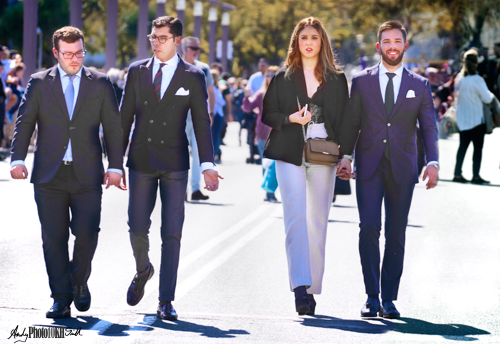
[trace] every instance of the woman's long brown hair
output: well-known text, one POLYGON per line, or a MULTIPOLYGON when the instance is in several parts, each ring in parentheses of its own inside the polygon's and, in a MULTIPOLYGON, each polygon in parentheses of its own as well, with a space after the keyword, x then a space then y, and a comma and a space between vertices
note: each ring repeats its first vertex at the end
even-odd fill
POLYGON ((315 28, 319 33, 321 40, 321 49, 319 54, 318 61, 314 72, 315 76, 318 81, 325 80, 328 72, 335 74, 340 74, 343 72, 335 65, 335 57, 331 48, 330 40, 326 31, 319 19, 313 17, 309 17, 301 20, 294 29, 290 41, 287 58, 284 64, 288 68, 284 76, 288 77, 296 71, 302 64, 298 41, 301 31, 308 26, 315 28))

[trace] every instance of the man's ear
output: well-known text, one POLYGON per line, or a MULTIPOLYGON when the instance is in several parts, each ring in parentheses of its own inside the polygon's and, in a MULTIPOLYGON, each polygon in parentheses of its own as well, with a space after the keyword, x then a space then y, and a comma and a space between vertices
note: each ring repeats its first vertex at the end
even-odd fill
POLYGON ((404 52, 406 52, 409 46, 409 44, 407 41, 404 45, 404 52))
POLYGON ((175 39, 175 45, 178 46, 179 46, 182 40, 182 37, 180 36, 176 36, 175 39))
POLYGON ((377 52, 379 52, 380 54, 381 50, 379 42, 376 43, 376 48, 377 52))
POLYGON ((54 47, 53 50, 52 49, 55 58, 58 59, 58 52, 54 47))

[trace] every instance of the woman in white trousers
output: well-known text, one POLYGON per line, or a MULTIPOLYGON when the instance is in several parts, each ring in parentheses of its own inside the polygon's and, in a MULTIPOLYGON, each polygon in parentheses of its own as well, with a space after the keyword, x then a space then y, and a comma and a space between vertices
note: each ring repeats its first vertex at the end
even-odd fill
POLYGON ((335 60, 326 31, 318 19, 311 17, 300 20, 294 30, 291 38, 285 67, 279 70, 272 79, 265 96, 261 121, 272 128, 264 150, 264 157, 276 160, 277 179, 280 186, 284 216, 289 277, 291 290, 294 291, 296 311, 300 314, 315 314, 316 302, 313 295, 321 293, 325 261, 325 245, 329 211, 333 196, 336 171, 336 166, 313 164, 304 161, 304 141, 309 138, 322 138, 339 143, 340 129, 348 99, 347 82, 345 76, 335 65, 335 60))

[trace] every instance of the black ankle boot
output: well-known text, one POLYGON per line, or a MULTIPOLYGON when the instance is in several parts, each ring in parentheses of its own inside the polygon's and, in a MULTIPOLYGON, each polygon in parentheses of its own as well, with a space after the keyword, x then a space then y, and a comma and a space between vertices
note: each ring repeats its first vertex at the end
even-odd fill
POLYGON ((296 311, 297 311, 299 315, 304 315, 309 312, 310 312, 309 299, 308 295, 307 294, 305 286, 300 286, 294 289, 295 299, 296 311))

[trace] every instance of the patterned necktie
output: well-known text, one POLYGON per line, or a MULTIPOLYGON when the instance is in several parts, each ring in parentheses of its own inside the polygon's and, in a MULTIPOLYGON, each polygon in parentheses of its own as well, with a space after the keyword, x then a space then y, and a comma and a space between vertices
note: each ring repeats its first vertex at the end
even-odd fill
POLYGON ((386 88, 385 97, 385 105, 387 116, 388 117, 390 117, 392 110, 394 106, 394 92, 393 77, 397 74, 393 73, 388 73, 390 72, 386 73, 389 78, 389 80, 386 88))
POLYGON ((160 66, 158 71, 156 75, 155 76, 153 84, 154 88, 154 90, 157 100, 160 101, 161 99, 161 91, 162 73, 162 69, 165 64, 166 63, 160 63, 160 66))
POLYGON ((71 76, 67 74, 68 80, 69 78, 69 83, 65 91, 65 99, 70 119, 71 121, 73 113, 74 96, 75 92, 73 82, 75 75, 71 76))

